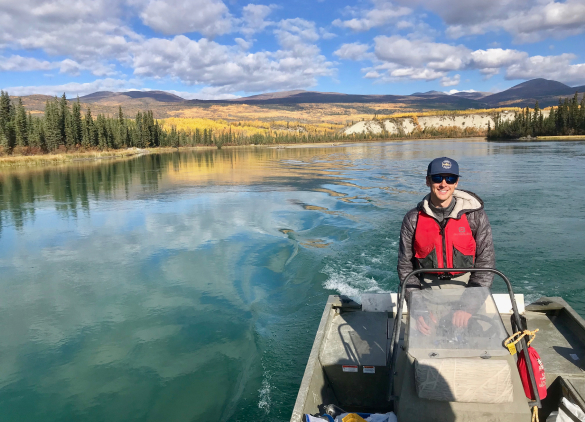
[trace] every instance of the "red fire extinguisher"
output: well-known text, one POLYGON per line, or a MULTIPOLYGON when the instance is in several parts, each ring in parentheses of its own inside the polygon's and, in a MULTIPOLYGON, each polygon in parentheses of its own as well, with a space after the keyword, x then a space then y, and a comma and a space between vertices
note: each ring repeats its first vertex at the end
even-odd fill
MULTIPOLYGON (((505 341, 505 344, 513 355, 516 353, 516 344, 523 336, 531 336, 531 339, 527 343, 527 350, 530 358, 539 396, 541 400, 547 396, 546 379, 544 367, 538 352, 529 345, 534 340, 536 332, 540 330, 537 329, 533 331, 524 330, 524 332, 518 332, 505 341), (512 342, 511 340, 517 338, 512 342)), ((535 396, 531 386, 529 374, 525 357, 523 353, 518 356, 517 365, 520 376, 526 396, 531 400, 535 400, 535 396)))

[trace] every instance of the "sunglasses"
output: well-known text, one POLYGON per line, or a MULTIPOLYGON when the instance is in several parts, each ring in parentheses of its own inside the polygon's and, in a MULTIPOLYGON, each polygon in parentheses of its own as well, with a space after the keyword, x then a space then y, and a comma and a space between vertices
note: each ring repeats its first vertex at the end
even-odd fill
POLYGON ((434 175, 430 176, 431 181, 434 183, 440 183, 444 180, 445 180, 447 184, 451 185, 457 183, 458 179, 459 176, 455 175, 448 175, 444 176, 439 174, 438 175, 434 175))

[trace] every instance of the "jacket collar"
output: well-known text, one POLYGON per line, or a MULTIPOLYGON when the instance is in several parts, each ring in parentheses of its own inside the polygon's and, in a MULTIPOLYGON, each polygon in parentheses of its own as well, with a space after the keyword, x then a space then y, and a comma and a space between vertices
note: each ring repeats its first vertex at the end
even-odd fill
MULTIPOLYGON (((455 207, 447 218, 452 218, 459 219, 463 214, 483 209, 484 205, 482 200, 475 194, 469 191, 461 190, 454 190, 453 196, 456 200, 455 207)), ((417 206, 418 211, 423 211, 428 215, 437 219, 437 217, 429 206, 430 194, 429 192, 417 206)))

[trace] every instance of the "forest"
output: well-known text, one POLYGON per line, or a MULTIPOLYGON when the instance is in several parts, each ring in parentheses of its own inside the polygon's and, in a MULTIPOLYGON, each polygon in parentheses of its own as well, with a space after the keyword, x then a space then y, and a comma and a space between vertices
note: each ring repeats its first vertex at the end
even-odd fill
MULTIPOLYGON (((101 114, 93 115, 90 106, 83 110, 79 100, 69 101, 64 93, 60 98, 56 97, 46 102, 44 114, 30 112, 25 109, 21 98, 12 99, 7 92, 0 91, 0 155, 18 156, 91 151, 123 150, 129 148, 141 148, 199 146, 258 145, 308 143, 406 138, 469 137, 486 135, 486 130, 470 127, 448 126, 422 128, 418 123, 415 115, 411 116, 417 127, 410 133, 367 132, 348 135, 343 133, 344 125, 329 123, 308 124, 297 121, 241 121, 237 122, 192 118, 169 118, 161 120, 155 119, 151 110, 138 112, 132 117, 126 116, 120 106, 114 116, 101 114)), ((511 129, 497 118, 495 128, 489 130, 492 137, 512 137, 526 126, 526 118, 521 119, 528 111, 523 110, 517 114, 511 129)), ((444 112, 451 114, 469 113, 474 110, 444 112)), ((539 111, 534 113, 536 121, 543 118, 539 111)), ((566 106, 568 111, 574 108, 571 103, 566 106)), ((539 133, 539 129, 530 133, 539 133)))
POLYGON ((28 155, 58 152, 118 149, 134 147, 143 148, 213 145, 219 147, 223 145, 235 145, 325 142, 346 139, 366 139, 382 137, 369 134, 348 136, 341 134, 333 126, 325 128, 306 125, 289 128, 288 123, 279 130, 273 130, 269 123, 267 128, 260 130, 256 127, 244 127, 240 124, 227 124, 220 130, 212 128, 176 128, 183 125, 179 119, 169 119, 173 124, 168 125, 155 119, 152 111, 138 112, 134 118, 127 117, 120 106, 116 116, 108 116, 101 114, 93 116, 89 107, 84 114, 79 100, 71 102, 65 96, 46 101, 44 115, 34 115, 26 111, 21 99, 13 101, 7 92, 0 91, 0 152, 5 154, 28 155))
POLYGON ((517 139, 527 137, 550 136, 562 136, 581 135, 585 134, 585 95, 579 104, 577 92, 571 100, 567 98, 563 101, 559 98, 559 103, 557 107, 551 107, 548 116, 543 115, 542 111, 539 107, 538 100, 536 103, 534 109, 527 108, 517 112, 513 120, 503 121, 498 113, 494 120, 494 127, 488 126, 488 131, 487 135, 488 139, 517 139))

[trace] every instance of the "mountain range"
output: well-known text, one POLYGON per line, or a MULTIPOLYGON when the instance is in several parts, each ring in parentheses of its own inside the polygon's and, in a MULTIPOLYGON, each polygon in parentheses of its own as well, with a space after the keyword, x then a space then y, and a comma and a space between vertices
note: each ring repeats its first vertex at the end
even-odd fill
POLYGON ((433 107, 442 105, 448 108, 489 108, 503 106, 533 106, 537 99, 542 107, 558 104, 558 98, 572 96, 578 91, 581 95, 585 90, 585 86, 571 87, 559 82, 540 78, 527 81, 501 92, 495 94, 484 92, 458 92, 451 95, 440 91, 418 92, 408 95, 365 95, 297 90, 276 92, 225 100, 186 100, 175 94, 163 91, 133 91, 121 92, 99 91, 79 98, 82 102, 91 104, 96 103, 123 103, 134 100, 140 100, 150 102, 170 103, 175 105, 222 104, 279 105, 287 105, 313 103, 319 104, 330 103, 398 103, 414 105, 423 102, 433 107))

